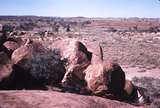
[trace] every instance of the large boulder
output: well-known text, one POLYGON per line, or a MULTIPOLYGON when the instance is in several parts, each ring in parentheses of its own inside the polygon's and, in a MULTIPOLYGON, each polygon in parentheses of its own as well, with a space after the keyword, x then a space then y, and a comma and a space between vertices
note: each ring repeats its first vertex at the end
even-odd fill
POLYGON ((137 93, 136 87, 129 81, 125 79, 125 74, 119 64, 110 62, 104 62, 103 59, 103 53, 102 49, 99 44, 90 43, 77 41, 78 40, 60 40, 56 42, 51 46, 48 48, 59 49, 60 51, 61 57, 62 59, 66 59, 66 72, 63 78, 62 82, 62 86, 66 88, 72 89, 79 90, 79 92, 85 92, 87 93, 104 97, 113 99, 124 100, 132 101, 137 99, 138 94, 137 93), (78 62, 80 60, 83 62, 78 62))
POLYGON ((120 97, 123 91, 125 84, 125 74, 124 72, 118 64, 114 63, 109 63, 99 62, 96 64, 91 64, 85 71, 85 81, 87 82, 87 86, 89 90, 90 90, 96 95, 104 96, 111 95, 112 97, 107 96, 109 97, 107 98, 116 98, 120 97), (110 94, 107 94, 108 93, 110 94))
MULTIPOLYGON (((58 51, 54 50, 49 50, 45 49, 40 43, 29 42, 28 40, 25 45, 20 47, 14 51, 11 58, 14 65, 14 73, 16 74, 14 79, 17 79, 16 76, 28 76, 28 79, 32 79, 33 82, 38 82, 41 87, 42 85, 44 89, 48 85, 53 86, 59 86, 62 79, 66 70, 65 69, 63 62, 63 61, 60 60, 60 57, 58 51)), ((19 81, 22 80, 27 80, 23 82, 29 82, 29 84, 27 83, 29 85, 30 85, 29 89, 33 89, 34 84, 26 79, 19 79, 19 81)), ((25 88, 25 85, 20 85, 22 86, 24 86, 20 88, 25 88)), ((40 87, 36 88, 39 89, 39 88, 40 87)), ((36 84, 38 83, 34 83, 36 84)))
POLYGON ((86 96, 69 93, 62 93, 50 91, 28 91, 22 90, 24 91, 9 91, 11 92, 6 91, 0 92, 0 107, 3 108, 149 108, 149 106, 135 106, 122 102, 116 101, 94 96, 86 96))
POLYGON ((19 47, 20 47, 16 42, 12 41, 7 41, 3 44, 5 48, 6 47, 8 49, 9 53, 10 57, 14 50, 15 50, 19 47))
POLYGON ((13 51, 17 49, 19 46, 16 42, 12 41, 7 41, 3 44, 9 51, 12 50, 13 51))
POLYGON ((96 62, 94 63, 101 61, 103 61, 103 52, 102 48, 99 43, 94 42, 82 41, 83 45, 84 44, 88 51, 92 53, 92 63, 93 63, 96 62))
MULTIPOLYGON (((40 43, 29 40, 27 40, 25 44, 15 50, 12 54, 11 58, 13 65, 13 70, 11 78, 10 76, 12 88, 17 89, 15 88, 21 89, 25 88, 29 89, 33 89, 33 87, 38 87, 34 85, 41 86, 45 88, 48 85, 61 87, 72 92, 80 93, 91 94, 113 99, 124 100, 130 99, 131 95, 136 97, 137 95, 136 89, 133 84, 125 79, 125 74, 121 67, 117 63, 107 62, 103 62, 103 53, 102 49, 99 45, 95 44, 88 44, 75 40, 62 40, 55 42, 50 46, 46 48, 40 43)), ((136 98, 131 98, 134 99, 136 98)))
POLYGON ((28 45, 22 46, 14 51, 11 58, 13 63, 13 64, 17 64, 22 61, 26 59, 28 59, 32 58, 33 52, 33 46, 29 44, 28 45))
POLYGON ((67 59, 68 65, 75 64, 81 64, 83 62, 87 62, 87 59, 91 59, 91 53, 87 51, 87 49, 85 45, 81 42, 77 40, 71 39, 63 39, 65 40, 60 40, 56 41, 51 45, 48 46, 49 49, 59 49, 62 57, 62 59, 67 59))
POLYGON ((64 76, 62 81, 62 85, 67 88, 80 88, 85 85, 84 78, 84 74, 83 72, 90 63, 92 54, 90 53, 82 42, 75 40, 61 40, 54 42, 50 47, 49 45, 49 49, 59 49, 61 57, 62 60, 66 62, 65 68, 66 66, 66 72, 64 76))
MULTIPOLYGON (((29 58, 30 58, 31 52, 30 47, 28 46, 21 46, 21 47, 14 51, 13 55, 12 53, 11 61, 10 58, 7 56, 9 55, 5 55, 8 57, 8 59, 4 59, 4 56, 2 61, 8 62, 7 61, 10 63, 4 63, 6 64, 1 67, 1 69, 1 76, 4 76, 1 78, 0 85, 0 89, 6 89, 4 90, 15 89, 23 89, 24 86, 28 87, 28 82, 32 83, 33 85, 34 83, 35 82, 31 82, 33 81, 29 74, 27 73, 26 69, 24 69, 21 67, 19 66, 23 65, 24 61, 29 58), (2 73, 6 73, 4 74, 2 74, 2 73)), ((26 64, 24 67, 28 67, 26 64)))

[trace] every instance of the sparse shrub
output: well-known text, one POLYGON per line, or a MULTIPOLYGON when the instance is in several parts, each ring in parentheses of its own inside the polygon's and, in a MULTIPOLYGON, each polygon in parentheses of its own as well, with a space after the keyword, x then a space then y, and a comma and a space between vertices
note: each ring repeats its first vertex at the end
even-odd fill
POLYGON ((34 27, 38 26, 36 24, 32 22, 27 22, 29 23, 21 23, 16 29, 18 30, 31 31, 35 28, 34 27))
POLYGON ((148 32, 156 32, 154 33, 160 32, 160 30, 158 26, 152 26, 154 27, 150 27, 148 30, 148 32))
POLYGON ((151 105, 151 108, 160 108, 160 99, 155 99, 151 105))
POLYGON ((58 24, 60 23, 55 22, 53 26, 52 25, 52 30, 55 32, 59 32, 60 25, 58 24))
POLYGON ((2 26, 2 31, 5 32, 12 32, 13 31, 15 27, 11 25, 7 24, 6 24, 2 26))
POLYGON ((83 25, 91 24, 91 21, 87 20, 89 21, 85 21, 84 20, 83 25))
POLYGON ((28 65, 30 64, 30 73, 34 78, 42 82, 46 85, 48 85, 57 86, 60 82, 62 79, 64 75, 65 71, 64 62, 60 60, 60 56, 57 50, 52 51, 51 50, 47 51, 48 52, 42 54, 42 53, 35 54, 33 59, 29 60, 28 62, 29 64, 25 64, 28 65))
POLYGON ((70 25, 67 25, 66 30, 66 32, 70 32, 71 30, 70 29, 70 25))
MULTIPOLYGON (((143 77, 139 78, 135 77, 133 80, 133 81, 135 84, 136 85, 140 87, 145 88, 147 90, 144 94, 147 96, 149 96, 152 103, 151 105, 154 106, 160 106, 160 101, 156 101, 160 99, 160 79, 156 79, 151 77, 143 77)), ((160 108, 158 107, 153 107, 156 108, 160 108)))
POLYGON ((116 32, 118 30, 113 27, 109 27, 107 31, 110 32, 116 32))
POLYGON ((129 27, 129 30, 127 31, 132 32, 138 32, 139 30, 138 31, 138 26, 136 25, 132 27, 129 27))

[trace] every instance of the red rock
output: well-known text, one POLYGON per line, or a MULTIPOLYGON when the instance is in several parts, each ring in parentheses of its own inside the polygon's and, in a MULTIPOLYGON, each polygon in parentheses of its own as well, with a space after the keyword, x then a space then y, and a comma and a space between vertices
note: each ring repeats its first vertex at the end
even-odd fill
POLYGON ((124 90, 125 84, 125 74, 124 72, 118 64, 109 62, 107 63, 106 64, 103 60, 103 53, 102 49, 99 44, 96 44, 87 42, 83 44, 82 42, 74 40, 62 40, 55 42, 52 47, 55 48, 60 49, 61 57, 67 59, 67 66, 66 68, 67 70, 64 77, 62 81, 63 86, 67 87, 71 85, 76 88, 76 85, 81 82, 76 82, 75 78, 76 79, 78 79, 82 81, 86 82, 87 85, 84 84, 83 86, 87 86, 85 87, 94 94, 97 95, 106 93, 103 93, 110 90, 115 97, 117 96, 121 97, 124 90), (80 48, 81 43, 83 45, 83 49, 81 51, 80 48), (90 54, 90 58, 87 58, 87 54, 89 53, 90 54), (78 63, 78 60, 81 59, 82 63, 78 63), (83 57, 80 56, 82 53, 83 57), (77 84, 72 84, 75 83, 77 84))
POLYGON ((28 59, 30 59, 32 57, 33 51, 33 46, 31 44, 27 44, 29 45, 22 46, 15 50, 12 54, 11 61, 12 59, 13 64, 16 64, 23 60, 28 59))
POLYGON ((12 41, 7 41, 3 44, 10 52, 11 53, 19 47, 20 47, 16 42, 12 41))
MULTIPOLYGON (((103 53, 102 48, 98 45, 93 44, 91 45, 85 46, 82 42, 74 40, 62 40, 54 43, 50 48, 53 50, 58 49, 61 59, 67 59, 66 68, 66 72, 61 82, 62 82, 62 86, 77 89, 81 89, 86 88, 87 90, 92 92, 92 94, 101 96, 109 98, 108 94, 115 99, 124 98, 125 98, 125 96, 122 92, 126 92, 128 96, 132 93, 133 89, 132 87, 133 87, 131 83, 127 83, 127 81, 125 81, 125 74, 124 72, 118 64, 109 62, 107 63, 103 61, 103 53)), ((45 75, 51 75, 50 73, 55 74, 55 76, 60 75, 56 72, 52 73, 52 67, 48 67, 48 66, 42 63, 44 60, 48 60, 52 59, 47 55, 52 55, 52 51, 51 53, 44 53, 50 58, 44 59, 40 53, 47 50, 39 43, 35 43, 29 40, 28 40, 25 45, 20 47, 14 51, 11 58, 13 63, 13 64, 17 64, 23 68, 24 69, 30 69, 31 73, 35 74, 35 78, 38 75, 42 75, 36 72, 42 72, 43 74, 43 71, 48 72, 50 72, 45 75), (29 60, 31 62, 26 62, 29 60)), ((53 64, 54 70, 58 69, 60 67, 54 67, 54 62, 53 64)), ((61 73, 61 75, 64 73, 65 69, 63 69, 61 73)), ((65 66, 59 65, 60 66, 64 67, 65 66)), ((45 61, 47 65, 48 61, 47 62, 45 61)), ((60 78, 59 77, 58 82, 60 78)))
POLYGON ((68 93, 63 93, 47 91, 26 91, 22 90, 24 91, 12 91, 8 92, 6 91, 0 92, 0 107, 3 108, 150 108, 147 106, 135 106, 125 103, 113 100, 111 100, 94 96, 86 96, 74 94, 68 93))
POLYGON ((57 41, 50 46, 51 49, 56 49, 60 50, 60 54, 62 58, 62 60, 66 60, 67 62, 66 68, 66 72, 62 81, 62 85, 66 87, 73 86, 73 88, 76 88, 80 86, 84 86, 84 74, 83 72, 90 63, 91 61, 91 53, 90 53, 82 42, 75 40, 60 40, 58 41, 57 41))

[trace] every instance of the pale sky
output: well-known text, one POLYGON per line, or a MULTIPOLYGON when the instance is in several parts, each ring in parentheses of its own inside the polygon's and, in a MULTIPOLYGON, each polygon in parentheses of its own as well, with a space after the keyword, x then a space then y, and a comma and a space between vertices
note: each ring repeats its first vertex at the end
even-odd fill
POLYGON ((0 0, 0 15, 28 15, 47 16, 67 17, 85 16, 83 17, 141 17, 156 18, 160 18, 160 1, 158 0, 0 0))

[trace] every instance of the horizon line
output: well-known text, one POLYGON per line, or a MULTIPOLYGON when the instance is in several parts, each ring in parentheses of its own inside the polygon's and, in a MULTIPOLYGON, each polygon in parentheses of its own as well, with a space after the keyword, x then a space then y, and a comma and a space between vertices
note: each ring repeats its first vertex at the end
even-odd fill
POLYGON ((101 19, 106 18, 115 18, 119 19, 117 18, 121 19, 126 18, 128 19, 133 18, 137 18, 142 19, 145 18, 143 19, 147 18, 145 19, 151 19, 149 18, 154 19, 160 19, 160 17, 139 17, 135 16, 127 17, 112 17, 110 16, 106 17, 92 16, 94 17, 82 16, 47 16, 43 15, 45 16, 41 15, 0 15, 0 17, 8 17, 6 16, 11 17, 46 17, 59 18, 103 18, 101 19))

